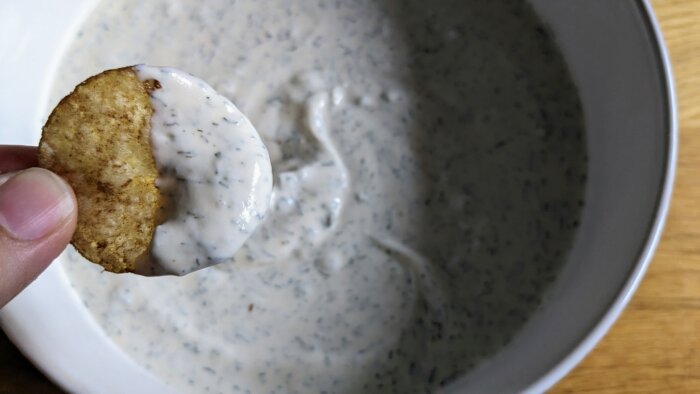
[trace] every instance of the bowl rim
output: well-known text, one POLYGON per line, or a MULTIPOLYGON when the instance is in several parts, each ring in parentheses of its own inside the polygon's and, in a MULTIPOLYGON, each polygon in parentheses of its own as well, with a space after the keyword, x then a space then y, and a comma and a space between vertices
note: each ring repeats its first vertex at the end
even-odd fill
POLYGON ((542 393, 551 388, 579 364, 593 349, 612 327, 633 296, 642 280, 654 256, 662 235, 670 207, 676 172, 678 141, 678 111, 676 93, 670 55, 654 12, 650 0, 638 0, 637 6, 646 26, 659 68, 664 103, 666 144, 664 166, 664 174, 658 193, 654 217, 647 232, 648 236, 637 254, 637 261, 633 266, 628 278, 623 284, 613 301, 592 329, 574 348, 546 373, 526 388, 524 393, 542 393))

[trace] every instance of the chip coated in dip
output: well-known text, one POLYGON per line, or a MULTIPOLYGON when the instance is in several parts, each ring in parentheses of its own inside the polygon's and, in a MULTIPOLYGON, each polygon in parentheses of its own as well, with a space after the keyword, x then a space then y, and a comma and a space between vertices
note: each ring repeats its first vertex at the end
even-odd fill
POLYGON ((263 218, 268 207, 272 190, 272 179, 269 155, 257 132, 249 120, 228 100, 203 81, 187 73, 176 69, 139 65, 134 67, 140 80, 145 81, 153 80, 155 88, 150 93, 154 112, 151 121, 151 139, 153 152, 159 174, 157 185, 163 197, 162 222, 155 230, 149 258, 137 263, 136 272, 145 275, 186 274, 208 266, 229 260, 242 245, 263 218))

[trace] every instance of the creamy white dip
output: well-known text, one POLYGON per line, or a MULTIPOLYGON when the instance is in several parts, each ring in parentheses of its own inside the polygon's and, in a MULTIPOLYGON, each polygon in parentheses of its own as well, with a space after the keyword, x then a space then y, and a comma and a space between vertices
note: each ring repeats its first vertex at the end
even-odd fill
POLYGON ((264 218, 272 194, 272 175, 268 152, 252 124, 233 104, 203 81, 177 69, 139 65, 135 69, 140 80, 156 80, 159 87, 150 93, 154 111, 151 123, 151 137, 153 153, 159 173, 157 184, 165 203, 162 214, 164 222, 156 227, 149 260, 137 268, 137 273, 147 275, 171 274, 182 275, 231 259, 264 218))
POLYGON ((64 60, 55 94, 58 99, 85 77, 106 69, 138 63, 170 65, 200 76, 236 104, 255 126, 269 151, 274 183, 270 207, 264 220, 229 261, 182 277, 145 277, 109 274, 69 253, 63 265, 73 286, 98 325, 126 354, 177 391, 211 393, 315 393, 428 392, 443 387, 504 346, 535 310, 565 258, 578 221, 586 170, 581 107, 565 65, 550 36, 524 2, 473 0, 404 1, 276 0, 143 1, 125 0, 103 2, 84 26, 64 60))

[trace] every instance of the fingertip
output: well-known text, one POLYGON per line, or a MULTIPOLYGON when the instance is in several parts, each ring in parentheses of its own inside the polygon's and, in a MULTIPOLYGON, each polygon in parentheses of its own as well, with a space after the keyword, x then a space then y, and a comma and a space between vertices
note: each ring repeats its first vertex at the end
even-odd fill
POLYGON ((16 173, 0 186, 0 307, 10 300, 43 271, 65 248, 72 238, 77 222, 77 204, 75 195, 69 185, 61 178, 48 170, 37 168, 32 168, 16 173))
POLYGON ((67 231, 66 223, 70 224, 77 214, 77 205, 73 191, 63 179, 50 171, 40 168, 31 168, 19 172, 0 186, 0 225, 10 237, 20 241, 33 241, 42 239, 57 231, 67 231))

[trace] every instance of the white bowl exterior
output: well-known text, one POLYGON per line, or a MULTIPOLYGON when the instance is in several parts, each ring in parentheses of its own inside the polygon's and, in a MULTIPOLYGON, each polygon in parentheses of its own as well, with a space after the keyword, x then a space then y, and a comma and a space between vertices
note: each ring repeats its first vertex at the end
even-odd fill
MULTIPOLYGON (((507 347, 470 374, 447 388, 447 392, 542 392, 555 383, 589 352, 619 315, 641 279, 660 235, 669 203, 676 149, 675 103, 669 62, 648 3, 641 2, 530 0, 554 32, 580 89, 584 108, 590 157, 589 180, 580 233, 570 254, 570 260, 550 292, 548 300, 507 347)), ((167 388, 131 361, 100 330, 71 289, 63 271, 55 265, 0 312, 0 324, 28 357, 53 379, 70 392, 167 392, 167 388)), ((0 139, 1 143, 36 144, 47 110, 49 88, 61 54, 97 0, 31 1, 0 1, 0 54, 3 60, 0 81, 0 139)))

